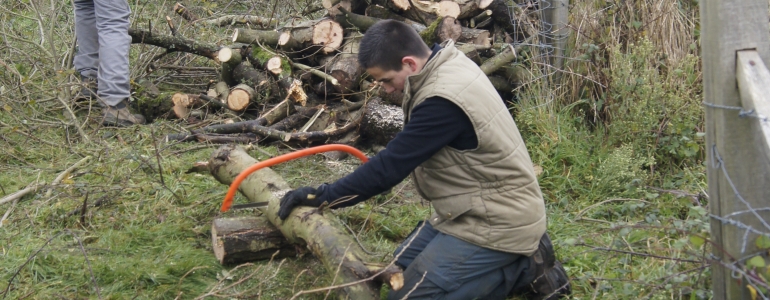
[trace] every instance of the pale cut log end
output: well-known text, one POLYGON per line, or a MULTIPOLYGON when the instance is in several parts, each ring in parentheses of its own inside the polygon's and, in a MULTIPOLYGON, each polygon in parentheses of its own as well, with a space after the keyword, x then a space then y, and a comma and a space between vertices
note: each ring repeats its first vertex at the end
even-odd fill
POLYGON ((392 275, 389 282, 392 290, 397 291, 399 291, 404 285, 404 280, 403 273, 397 273, 392 275))
POLYGON ((458 21, 453 17, 446 17, 442 19, 436 34, 440 42, 443 42, 449 40, 457 41, 461 37, 462 33, 462 27, 458 21))
POLYGON ((190 114, 190 109, 187 107, 179 105, 174 105, 172 108, 174 114, 177 118, 182 119, 186 119, 190 114))
POLYGON ((227 99, 227 104, 228 108, 234 111, 241 111, 245 109, 248 105, 250 101, 251 97, 248 91, 243 89, 237 88, 231 91, 227 99))
POLYGON ((478 7, 481 9, 485 9, 491 5, 495 0, 478 0, 478 7))
POLYGON ((218 95, 218 94, 215 89, 212 88, 207 91, 206 95, 212 98, 216 98, 218 95))
POLYGON ((459 4, 453 1, 441 1, 439 4, 439 13, 438 11, 439 16, 446 17, 451 17, 456 19, 459 15, 461 11, 459 4))
POLYGON ((183 93, 175 93, 172 97, 172 104, 173 102, 175 106, 182 106, 186 107, 189 106, 189 98, 187 94, 183 93))
POLYGON ((276 75, 277 75, 281 74, 283 70, 281 65, 282 63, 282 59, 278 56, 274 56, 267 61, 266 65, 266 69, 272 73, 276 75))
POLYGON ((219 263, 222 264, 224 263, 224 259, 225 253, 224 244, 222 240, 217 233, 217 229, 216 226, 212 226, 211 229, 212 246, 214 254, 219 263))
POLYGON ((221 49, 218 52, 217 57, 220 62, 225 62, 229 61, 232 58, 233 52, 232 48, 226 47, 221 49))
POLYGON ((344 39, 342 26, 335 21, 328 19, 320 22, 314 27, 312 41, 313 45, 323 45, 322 53, 327 54, 336 51, 341 45, 344 39))
POLYGON ((239 33, 239 29, 236 28, 234 31, 233 35, 232 36, 232 42, 236 42, 238 38, 239 33))
POLYGON ((332 8, 333 5, 331 0, 322 0, 322 6, 326 9, 328 10, 332 8))
POLYGON ((492 41, 490 33, 487 31, 480 33, 477 37, 474 43, 475 44, 480 45, 486 47, 491 47, 492 45, 492 41))
POLYGON ((286 31, 285 31, 281 33, 279 37, 278 44, 280 46, 286 45, 289 41, 291 37, 291 36, 290 32, 286 31))
POLYGON ((181 9, 185 9, 185 8, 181 3, 177 2, 174 6, 174 8, 173 6, 174 11, 179 11, 181 9))
POLYGON ((409 9, 411 6, 409 0, 393 0, 393 3, 395 7, 404 11, 409 9))

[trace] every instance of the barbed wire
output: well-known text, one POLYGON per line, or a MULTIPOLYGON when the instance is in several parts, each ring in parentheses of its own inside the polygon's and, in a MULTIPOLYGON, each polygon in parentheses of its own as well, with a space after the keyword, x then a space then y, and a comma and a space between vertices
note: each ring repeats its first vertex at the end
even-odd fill
MULTIPOLYGON (((749 213, 756 217, 763 226, 770 231, 770 224, 760 216, 759 211, 770 211, 770 207, 758 208, 754 208, 739 191, 728 171, 724 160, 715 143, 710 146, 711 156, 711 160, 709 166, 714 169, 719 169, 736 197, 747 209, 733 212, 723 216, 719 216, 714 214, 710 214, 710 218, 717 220, 723 224, 732 226, 744 230, 741 248, 741 258, 737 259, 733 262, 726 262, 712 255, 712 259, 731 271, 731 277, 736 280, 740 280, 744 278, 757 294, 763 299, 769 299, 758 286, 760 285, 764 288, 768 287, 767 283, 761 277, 753 276, 752 271, 748 271, 737 264, 758 254, 755 253, 744 257, 750 239, 750 233, 761 236, 770 237, 770 233, 762 231, 739 220, 733 219, 733 217, 749 213)), ((758 113, 753 109, 747 110, 743 107, 722 105, 703 101, 703 105, 710 108, 734 111, 738 111, 738 116, 742 118, 752 118, 760 121, 761 126, 769 126, 768 121, 768 117, 758 113)))

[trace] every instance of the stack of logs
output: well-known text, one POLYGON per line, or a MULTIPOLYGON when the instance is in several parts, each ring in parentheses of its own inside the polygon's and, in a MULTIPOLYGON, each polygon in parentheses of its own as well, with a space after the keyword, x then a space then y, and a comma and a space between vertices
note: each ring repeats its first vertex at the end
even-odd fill
MULTIPOLYGON (((365 31, 380 19, 402 20, 416 30, 428 45, 453 39, 457 48, 478 64, 501 94, 510 94, 515 82, 522 80, 522 70, 510 67, 522 49, 511 45, 537 37, 525 5, 512 15, 504 0, 371 0, 322 0, 326 13, 322 18, 284 23, 260 16, 225 16, 217 18, 200 18, 178 2, 173 10, 194 26, 220 26, 243 25, 234 30, 230 45, 222 46, 182 37, 177 32, 171 18, 167 17, 172 34, 165 35, 137 29, 129 30, 133 42, 163 47, 169 52, 182 51, 213 59, 219 66, 219 77, 211 81, 207 89, 188 93, 159 93, 140 110, 165 108, 178 118, 191 122, 200 116, 199 110, 239 115, 245 121, 217 124, 167 136, 168 141, 199 141, 233 144, 246 144, 279 141, 304 146, 321 143, 356 144, 364 138, 384 146, 402 127, 401 95, 384 94, 361 68, 357 60, 358 45, 365 31), (257 26, 270 29, 246 29, 257 26)), ((362 250, 345 232, 318 211, 310 208, 297 208, 285 222, 276 217, 280 197, 291 188, 271 170, 265 169, 254 173, 241 184, 240 191, 252 202, 269 202, 258 217, 220 218, 213 222, 212 233, 215 254, 222 264, 235 264, 250 260, 269 259, 276 250, 283 255, 296 255, 298 245, 304 246, 322 261, 332 275, 350 284, 339 288, 340 298, 373 299, 379 296, 379 284, 386 283, 394 289, 399 289, 403 279, 397 267, 368 265, 362 250)), ((224 184, 229 184, 239 172, 256 162, 239 147, 226 146, 214 153, 207 165, 212 175, 224 184)))
POLYGON ((210 80, 209 89, 188 93, 161 93, 148 104, 139 103, 139 110, 153 118, 158 110, 192 122, 201 119, 200 107, 210 112, 229 112, 237 114, 245 121, 204 127, 186 133, 169 135, 166 139, 177 141, 201 141, 219 143, 254 143, 267 140, 304 144, 337 142, 351 144, 363 137, 379 144, 385 144, 401 129, 403 116, 399 110, 401 95, 383 93, 359 66, 357 60, 358 45, 364 32, 380 19, 395 19, 407 23, 417 31, 428 45, 454 39, 457 48, 478 64, 501 94, 509 96, 516 82, 520 82, 527 75, 522 67, 513 67, 511 63, 522 49, 511 45, 536 37, 534 23, 528 19, 527 7, 515 9, 514 19, 504 0, 445 0, 436 2, 425 0, 376 0, 369 4, 362 0, 322 0, 327 13, 321 18, 283 23, 265 17, 244 15, 225 16, 214 19, 201 19, 180 3, 176 3, 174 11, 195 26, 243 25, 234 29, 230 45, 222 46, 181 37, 167 16, 172 35, 157 34, 146 30, 131 29, 130 34, 134 43, 143 43, 165 48, 167 52, 181 51, 197 54, 214 60, 219 66, 219 78, 210 80), (259 30, 244 28, 257 26, 276 28, 259 30))

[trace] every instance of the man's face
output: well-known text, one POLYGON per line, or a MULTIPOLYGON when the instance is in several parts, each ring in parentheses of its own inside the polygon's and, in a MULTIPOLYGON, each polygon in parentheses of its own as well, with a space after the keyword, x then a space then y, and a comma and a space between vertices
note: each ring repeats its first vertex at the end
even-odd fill
POLYGON ((386 71, 378 67, 371 67, 366 70, 385 90, 388 93, 399 92, 403 92, 405 83, 408 77, 419 72, 423 66, 413 57, 407 56, 402 61, 402 66, 401 70, 397 71, 394 70, 386 71))

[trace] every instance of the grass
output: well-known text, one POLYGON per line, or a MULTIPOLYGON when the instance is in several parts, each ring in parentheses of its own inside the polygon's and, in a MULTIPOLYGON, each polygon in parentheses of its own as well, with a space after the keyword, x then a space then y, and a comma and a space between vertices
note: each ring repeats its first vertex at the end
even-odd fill
MULTIPOLYGON (((194 162, 207 159, 217 146, 194 144, 167 144, 162 139, 163 134, 184 131, 184 123, 160 119, 149 125, 124 129, 100 128, 95 120, 99 113, 80 107, 76 113, 90 142, 86 142, 62 112, 57 93, 65 91, 74 72, 66 66, 72 44, 72 12, 69 2, 53 3, 55 9, 33 2, 18 1, 0 11, 4 41, 0 51, 0 191, 5 196, 38 181, 49 183, 62 171, 88 155, 92 159, 55 186, 47 186, 17 203, 0 205, 0 214, 10 212, 0 228, 0 290, 11 288, 5 298, 70 298, 143 299, 242 298, 286 299, 302 290, 332 285, 331 276, 312 255, 233 266, 220 266, 212 254, 209 231, 227 188, 208 175, 186 172, 194 162), (37 22, 38 11, 43 19, 58 20, 59 27, 37 22), (81 213, 82 202, 101 204, 81 213)), ((696 236, 708 236, 706 185, 703 148, 697 34, 697 5, 680 1, 583 1, 572 6, 566 68, 561 86, 550 85, 544 80, 535 80, 516 89, 521 102, 510 106, 534 162, 544 170, 539 180, 548 208, 549 228, 560 258, 571 277, 575 299, 709 299, 710 271, 703 258, 708 254, 696 236)), ((407 180, 388 193, 361 204, 333 212, 357 236, 374 261, 389 261, 396 246, 430 211, 407 180)), ((291 186, 316 185, 346 175, 359 164, 354 158, 337 163, 316 155, 274 167, 291 186)), ((158 32, 173 3, 132 4, 132 24, 146 24, 151 20, 158 32)), ((132 47, 132 78, 156 79, 168 72, 147 73, 146 64, 161 51, 137 44, 132 47)), ((201 1, 187 6, 200 12, 247 10, 270 12, 272 3, 229 4, 225 1, 201 1)), ((174 16, 182 34, 222 43, 229 29, 192 28, 174 16)), ((169 54, 161 62, 213 67, 211 62, 185 54, 169 54)), ((278 144, 249 150, 256 159, 264 159, 290 150, 278 144)), ((196 82, 172 77, 165 89, 178 90, 196 82)), ((313 300, 326 297, 322 292, 305 297, 313 300)), ((541 69, 529 68, 536 79, 541 69)), ((239 195, 236 204, 248 201, 239 195)))

